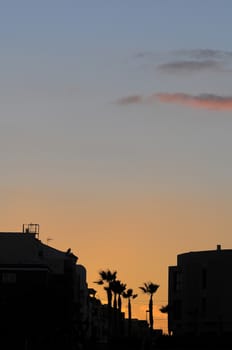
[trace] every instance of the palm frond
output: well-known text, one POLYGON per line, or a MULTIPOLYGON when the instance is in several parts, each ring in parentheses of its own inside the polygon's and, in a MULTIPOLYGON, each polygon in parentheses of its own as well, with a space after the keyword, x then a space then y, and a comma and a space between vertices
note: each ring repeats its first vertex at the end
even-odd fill
POLYGON ((143 284, 145 285, 141 287, 139 287, 144 293, 151 294, 151 295, 154 294, 159 287, 160 286, 151 282, 147 282, 143 284))
POLYGON ((99 281, 95 281, 93 282, 99 285, 101 285, 105 283, 101 280, 97 280, 99 281))
POLYGON ((140 287, 139 288, 145 293, 147 293, 147 288, 142 286, 140 287))

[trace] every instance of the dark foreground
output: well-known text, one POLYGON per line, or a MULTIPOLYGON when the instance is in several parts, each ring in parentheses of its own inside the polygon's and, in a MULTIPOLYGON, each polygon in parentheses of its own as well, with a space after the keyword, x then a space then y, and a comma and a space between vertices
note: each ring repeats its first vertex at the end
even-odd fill
POLYGON ((10 333, 0 338, 0 348, 4 350, 72 350, 195 350, 216 349, 218 350, 225 349, 223 350, 232 349, 232 335, 207 337, 202 336, 188 337, 179 337, 163 335, 154 339, 148 338, 141 339, 129 338, 117 338, 113 339, 107 343, 98 343, 89 341, 88 343, 74 342, 76 343, 71 342, 69 338, 57 340, 51 339, 44 342, 38 339, 23 339, 12 337, 10 333))
POLYGON ((79 349, 88 350, 204 350, 208 349, 227 350, 232 349, 232 335, 220 336, 221 337, 212 336, 214 337, 206 336, 181 337, 167 336, 164 335, 150 341, 150 339, 142 339, 144 340, 133 339, 115 340, 108 344, 94 344, 87 346, 87 348, 81 348, 79 349))

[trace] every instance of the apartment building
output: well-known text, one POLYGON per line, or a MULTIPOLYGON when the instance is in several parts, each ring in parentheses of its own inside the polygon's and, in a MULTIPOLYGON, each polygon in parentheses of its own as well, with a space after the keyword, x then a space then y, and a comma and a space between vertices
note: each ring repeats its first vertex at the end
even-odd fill
POLYGON ((41 242, 39 238, 39 225, 33 224, 23 226, 22 232, 0 232, 0 343, 8 346, 16 344, 18 349, 36 349, 37 345, 43 346, 50 344, 58 349, 63 346, 66 346, 66 339, 71 339, 71 334, 75 325, 80 324, 79 315, 80 296, 83 298, 84 289, 87 285, 85 279, 84 267, 78 267, 77 262, 77 257, 68 249, 64 252, 51 247, 41 242))
POLYGON ((232 333, 232 249, 222 249, 219 244, 215 250, 201 251, 184 253, 177 256, 177 266, 169 266, 169 288, 168 293, 169 305, 168 322, 169 332, 175 335, 224 335, 232 333))

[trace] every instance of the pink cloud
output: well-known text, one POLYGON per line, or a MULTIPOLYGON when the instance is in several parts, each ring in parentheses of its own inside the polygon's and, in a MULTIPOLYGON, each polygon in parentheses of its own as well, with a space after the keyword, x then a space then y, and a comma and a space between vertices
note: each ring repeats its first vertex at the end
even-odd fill
POLYGON ((172 94, 168 93, 160 93, 152 95, 152 99, 154 100, 158 100, 163 103, 172 103, 185 105, 196 108, 204 109, 219 110, 223 110, 227 111, 232 110, 232 96, 223 96, 211 94, 207 94, 193 95, 182 93, 176 93, 172 94))
POLYGON ((145 97, 141 95, 132 95, 121 98, 117 100, 117 104, 121 105, 140 104, 146 104, 153 103, 158 101, 162 103, 170 103, 184 105, 189 106, 195 108, 203 109, 216 110, 228 111, 232 110, 232 96, 226 96, 211 94, 204 94, 194 95, 183 93, 156 93, 149 96, 145 97))

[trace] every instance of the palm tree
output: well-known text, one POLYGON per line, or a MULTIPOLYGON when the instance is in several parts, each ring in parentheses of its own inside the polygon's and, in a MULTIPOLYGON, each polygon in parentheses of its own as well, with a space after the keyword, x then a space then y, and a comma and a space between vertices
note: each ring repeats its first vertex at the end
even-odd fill
POLYGON ((110 282, 110 287, 111 291, 113 294, 113 307, 115 311, 117 308, 117 292, 119 281, 120 280, 114 280, 110 282))
POLYGON ((130 337, 131 333, 131 322, 132 318, 131 303, 131 299, 135 299, 138 295, 137 294, 133 294, 133 289, 129 289, 131 288, 127 289, 127 291, 124 291, 122 295, 124 298, 128 299, 128 334, 130 337))
POLYGON ((144 286, 139 287, 143 292, 150 295, 149 302, 149 325, 151 330, 153 330, 153 326, 154 322, 153 317, 153 295, 157 290, 159 287, 160 286, 151 282, 146 282, 148 283, 144 283, 144 286))
POLYGON ((113 272, 108 269, 107 271, 101 270, 99 273, 100 279, 97 281, 94 282, 98 284, 99 285, 105 285, 104 288, 107 294, 108 306, 108 337, 110 338, 112 335, 113 330, 112 325, 112 284, 114 280, 115 282, 117 275, 117 271, 113 271, 113 272))
POLYGON ((119 311, 121 312, 122 303, 121 298, 122 293, 124 292, 126 288, 126 284, 123 284, 120 280, 116 280, 114 286, 114 290, 116 294, 118 297, 117 301, 116 303, 119 311))
POLYGON ((114 310, 113 315, 113 321, 114 335, 117 336, 121 333, 122 326, 121 311, 121 295, 124 290, 125 290, 126 286, 127 285, 123 284, 120 280, 115 280, 110 283, 110 285, 111 289, 114 295, 113 306, 114 310))
POLYGON ((102 269, 99 273, 100 278, 99 280, 94 282, 95 283, 99 284, 97 285, 102 285, 106 284, 106 286, 104 288, 107 294, 108 305, 109 309, 112 307, 112 291, 111 286, 112 282, 116 280, 117 272, 118 271, 113 271, 112 273, 109 269, 105 271, 103 270, 102 269))

